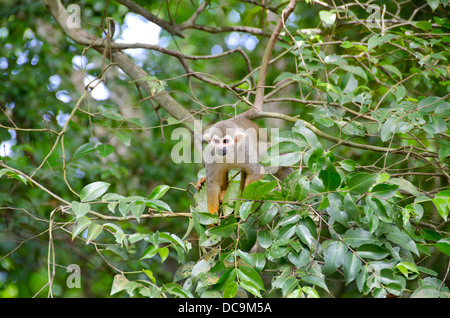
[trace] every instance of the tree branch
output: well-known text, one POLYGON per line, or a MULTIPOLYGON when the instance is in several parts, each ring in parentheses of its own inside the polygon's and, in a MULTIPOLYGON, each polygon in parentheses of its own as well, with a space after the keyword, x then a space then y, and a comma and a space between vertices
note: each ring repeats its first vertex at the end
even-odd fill
POLYGON ((395 154, 410 155, 414 156, 418 159, 427 161, 423 158, 428 157, 435 158, 439 156, 435 153, 430 153, 432 152, 418 154, 410 151, 409 147, 394 148, 382 147, 365 144, 361 144, 345 140, 342 140, 337 137, 331 136, 320 130, 313 125, 301 119, 294 117, 282 114, 269 112, 260 112, 252 114, 248 117, 249 119, 264 118, 276 118, 285 120, 294 123, 301 121, 306 127, 312 131, 318 136, 330 141, 343 145, 355 148, 363 149, 371 151, 380 152, 386 153, 387 152, 395 154))
MULTIPOLYGON (((146 81, 140 80, 150 75, 133 62, 128 56, 121 52, 117 51, 111 54, 112 58, 112 62, 117 64, 121 69, 135 81, 137 81, 147 92, 151 96, 171 115, 175 118, 180 121, 188 127, 193 126, 194 118, 189 111, 175 100, 167 93, 164 92, 154 95, 150 87, 146 81)), ((92 47, 100 53, 104 54, 104 48, 106 43, 104 39, 100 39, 81 28, 71 27, 66 23, 71 19, 69 15, 59 0, 44 0, 45 5, 65 34, 75 42, 83 46, 92 47)))
POLYGON ((184 34, 181 31, 180 27, 174 24, 167 21, 161 19, 151 13, 133 1, 129 0, 115 0, 119 3, 127 7, 129 10, 142 16, 148 20, 156 24, 162 28, 170 33, 170 34, 178 36, 182 38, 185 38, 184 34))
POLYGON ((265 82, 267 74, 268 68, 269 63, 272 52, 285 21, 294 10, 296 5, 299 0, 290 0, 288 6, 284 9, 278 22, 274 30, 273 31, 263 56, 259 73, 258 83, 257 84, 255 100, 252 108, 240 115, 243 117, 247 117, 255 113, 262 111, 264 100, 265 82))

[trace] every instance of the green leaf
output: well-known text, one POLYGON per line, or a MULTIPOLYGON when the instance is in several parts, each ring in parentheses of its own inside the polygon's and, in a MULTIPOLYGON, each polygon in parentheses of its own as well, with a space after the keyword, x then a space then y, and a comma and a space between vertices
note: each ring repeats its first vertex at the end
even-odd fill
POLYGON ((90 210, 90 205, 86 203, 81 203, 76 201, 72 201, 71 204, 71 208, 77 218, 81 217, 87 214, 90 210))
POLYGON ((316 290, 308 286, 303 286, 301 289, 301 291, 308 295, 308 298, 320 298, 320 297, 316 290))
POLYGON ((98 108, 101 114, 102 115, 107 118, 118 121, 120 121, 124 120, 123 116, 119 113, 116 106, 110 105, 104 104, 106 105, 99 105, 98 108))
POLYGON ((237 227, 237 221, 234 217, 230 217, 222 221, 219 226, 214 227, 209 230, 209 231, 212 235, 216 235, 221 237, 223 238, 230 237, 234 235, 235 235, 237 227))
POLYGON ((147 199, 142 202, 146 203, 144 204, 149 207, 157 210, 160 211, 160 209, 163 209, 170 212, 172 211, 169 205, 163 201, 159 200, 151 199, 147 199))
POLYGON ((238 290, 238 283, 234 281, 229 284, 227 284, 224 290, 223 294, 223 298, 231 298, 235 297, 236 294, 238 290))
POLYGON ((407 262, 399 262, 396 266, 403 275, 407 278, 408 278, 409 271, 410 272, 411 272, 419 274, 419 272, 417 268, 414 264, 407 262))
MULTIPOLYGON (((415 22, 416 27, 420 28, 421 29, 426 32, 427 32, 432 28, 432 24, 430 22, 426 21, 417 21, 419 22, 415 22)), ((434 0, 431 2, 436 2, 434 0)), ((427 0, 428 1, 430 2, 431 1, 427 0)), ((433 10, 434 12, 434 9, 433 10)))
POLYGON ((389 179, 388 183, 393 184, 395 184, 399 186, 399 189, 407 192, 415 196, 418 196, 419 194, 417 187, 410 182, 404 179, 400 178, 392 178, 390 179, 389 179))
POLYGON ((412 252, 418 256, 419 256, 419 253, 417 249, 416 244, 408 235, 398 229, 394 227, 391 227, 391 230, 387 233, 385 234, 387 239, 396 244, 412 252))
POLYGON ((299 254, 298 254, 293 251, 290 252, 287 257, 288 257, 288 259, 292 264, 298 268, 301 268, 309 264, 310 262, 310 256, 309 251, 308 253, 306 249, 302 249, 299 254))
POLYGON ((244 191, 242 193, 242 199, 255 200, 256 198, 256 191, 259 186, 259 181, 255 182, 254 182, 245 187, 244 191))
POLYGON ((303 177, 302 177, 300 172, 294 171, 282 182, 281 187, 281 192, 284 197, 289 200, 301 201, 306 198, 309 192, 309 184, 307 180, 303 177))
POLYGON ((254 261, 251 255, 252 254, 250 254, 239 249, 239 250, 236 251, 236 254, 241 258, 243 262, 252 267, 254 266, 254 261))
POLYGON ((357 229, 350 229, 346 231, 344 235, 343 240, 346 244, 352 247, 358 248, 362 245, 369 244, 381 245, 381 241, 380 241, 369 232, 360 228, 355 228, 357 229))
POLYGON ((253 259, 255 269, 259 272, 260 272, 264 269, 266 262, 266 258, 264 254, 262 253, 255 253, 251 254, 251 256, 253 259))
POLYGON ((361 124, 359 122, 353 121, 349 122, 345 121, 338 121, 335 123, 339 125, 338 126, 342 128, 342 132, 347 135, 352 136, 358 136, 362 137, 366 135, 365 127, 361 124))
POLYGON ((319 177, 322 181, 326 191, 333 191, 337 189, 340 185, 341 183, 341 179, 340 175, 336 170, 335 166, 333 164, 329 163, 324 170, 320 170, 319 177))
POLYGON ((146 204, 143 204, 131 203, 130 206, 131 213, 135 216, 138 222, 140 222, 140 216, 141 218, 143 211, 144 213, 145 205, 146 204))
POLYGON ((293 128, 292 126, 292 131, 295 132, 300 133, 306 140, 308 144, 312 147, 316 149, 323 149, 323 147, 319 141, 316 136, 310 129, 306 128, 305 123, 304 121, 300 120, 299 121, 298 120, 293 128))
MULTIPOLYGON (((427 0, 427 2, 431 8, 433 12, 438 8, 439 4, 439 0, 427 0)), ((443 1, 442 3, 444 3, 443 1)))
POLYGON ((154 276, 152 271, 148 269, 142 269, 143 273, 145 273, 148 278, 155 284, 156 284, 156 280, 154 276))
POLYGON ((428 285, 423 285, 425 286, 421 286, 414 291, 410 297, 411 298, 441 298, 446 297, 444 293, 438 290, 436 287, 428 285))
POLYGON ((194 297, 191 292, 183 288, 176 284, 172 283, 168 283, 163 285, 164 290, 171 294, 171 295, 182 298, 194 298, 194 297))
POLYGON ((436 96, 428 96, 430 97, 426 97, 419 101, 417 108, 421 113, 430 113, 434 111, 435 111, 437 105, 438 106, 440 104, 442 99, 440 97, 436 96))
POLYGON ((343 201, 344 205, 344 209, 350 217, 356 220, 358 220, 360 213, 358 206, 355 203, 352 197, 348 192, 345 196, 343 201))
POLYGON ((156 187, 155 188, 152 192, 147 198, 147 199, 152 200, 157 200, 161 198, 171 187, 167 185, 160 185, 156 187))
POLYGON ((87 236, 86 244, 88 244, 91 242, 102 232, 103 228, 102 226, 94 222, 91 222, 89 226, 87 236))
POLYGON ((296 164, 301 160, 303 152, 290 152, 285 154, 273 155, 271 156, 267 154, 262 155, 261 163, 265 166, 276 166, 281 167, 292 166, 296 164))
POLYGON ((150 245, 149 247, 145 249, 140 259, 140 260, 149 259, 155 256, 158 252, 158 247, 155 245, 150 245))
POLYGON ((125 276, 121 274, 118 274, 114 276, 113 283, 111 289, 110 295, 113 295, 121 291, 126 290, 129 281, 125 276))
POLYGON ((446 221, 449 213, 450 207, 450 190, 446 190, 444 191, 438 192, 435 196, 435 198, 431 200, 433 202, 442 218, 446 221))
POLYGON ((110 184, 105 182, 99 181, 89 184, 82 189, 80 193, 80 197, 81 201, 86 202, 92 201, 92 200, 96 199, 104 194, 107 190, 110 185, 110 184))
POLYGON ((316 241, 309 229, 306 225, 302 224, 298 224, 295 230, 296 233, 299 237, 302 242, 307 245, 310 250, 313 251, 315 248, 316 241))
POLYGON ((313 149, 305 153, 304 160, 308 167, 312 172, 317 172, 321 170, 323 166, 326 161, 326 157, 324 155, 324 150, 320 148, 316 148, 318 149, 313 149))
POLYGON ((250 267, 246 266, 242 266, 237 269, 237 276, 239 280, 239 284, 246 290, 258 297, 261 297, 260 290, 265 290, 263 282, 260 276, 257 271, 250 267))
POLYGON ((198 216, 198 220, 200 224, 207 225, 214 224, 218 223, 218 218, 217 214, 213 214, 206 212, 196 212, 194 213, 198 216))
POLYGON ((117 130, 114 134, 114 136, 118 138, 126 147, 129 147, 131 143, 132 135, 130 132, 122 130, 117 130))
POLYGON ((383 124, 381 128, 380 136, 382 141, 385 142, 391 139, 393 133, 395 133, 397 129, 398 125, 399 118, 395 116, 392 116, 387 119, 383 124))
POLYGON ((20 175, 13 171, 9 169, 1 169, 0 172, 0 177, 4 175, 5 174, 10 178, 16 179, 22 182, 26 185, 27 183, 27 179, 23 176, 20 175))
POLYGON ((389 199, 396 194, 399 187, 398 185, 390 184, 378 184, 373 187, 373 188, 371 192, 376 196, 387 200, 389 199))
POLYGON ((342 203, 340 194, 336 193, 329 193, 327 197, 328 199, 329 204, 327 208, 326 207, 326 212, 336 221, 340 223, 346 227, 349 219, 348 215, 346 211, 342 209, 342 203))
POLYGON ((319 16, 321 21, 324 25, 326 27, 331 27, 336 21, 336 13, 334 12, 322 10, 320 11, 319 12, 319 16))
POLYGON ((123 243, 125 238, 125 234, 121 228, 115 224, 113 223, 107 223, 103 224, 103 227, 108 227, 112 229, 114 231, 111 231, 115 238, 117 244, 121 244, 123 243))
POLYGON ((380 66, 389 72, 394 74, 395 75, 400 79, 402 79, 402 74, 398 68, 392 65, 388 64, 384 64, 380 65, 380 66))
POLYGON ((347 182, 348 187, 351 192, 358 194, 363 194, 368 191, 375 181, 377 177, 377 175, 375 174, 371 174, 363 172, 359 172, 352 176, 347 182))
POLYGON ((301 279, 306 282, 309 283, 313 284, 323 289, 329 293, 328 287, 326 285, 325 280, 325 276, 322 274, 320 266, 314 263, 310 268, 309 272, 310 274, 305 273, 301 273, 301 279))
POLYGON ((280 74, 274 81, 274 83, 282 81, 286 79, 292 78, 298 75, 293 73, 288 72, 284 72, 280 74))
POLYGON ((260 246, 265 249, 269 248, 272 244, 273 241, 271 236, 269 232, 267 231, 259 231, 258 234, 258 239, 257 239, 260 246))
POLYGON ((249 215, 251 211, 252 206, 254 201, 246 201, 242 203, 239 209, 239 215, 242 220, 246 220, 249 215))
POLYGON ((384 259, 385 258, 390 254, 388 250, 380 246, 371 244, 366 244, 360 246, 357 251, 357 254, 361 257, 365 259, 380 260, 384 259))
POLYGON ((343 169, 350 172, 354 171, 355 167, 355 163, 354 161, 350 159, 347 159, 342 161, 341 160, 340 164, 343 169))
POLYGON ((266 182, 257 188, 255 194, 256 200, 261 199, 269 193, 277 186, 277 182, 276 181, 272 181, 270 182, 266 182))
POLYGON ((270 202, 266 202, 262 204, 261 209, 261 215, 259 219, 259 224, 262 226, 267 224, 272 221, 277 214, 278 214, 279 208, 277 204, 275 203, 270 202))
POLYGON ((347 252, 347 248, 342 242, 334 241, 329 244, 324 252, 324 260, 325 262, 324 269, 326 273, 331 274, 343 264, 345 256, 347 252))
POLYGON ((72 159, 74 160, 79 158, 83 156, 93 152, 96 150, 96 146, 91 142, 84 144, 77 148, 74 153, 72 159))
POLYGON ((447 141, 442 139, 437 141, 439 145, 439 154, 438 152, 440 162, 443 163, 446 158, 450 155, 450 142, 447 141))
POLYGON ((438 250, 443 253, 447 255, 448 256, 450 256, 450 238, 445 238, 440 240, 435 244, 435 245, 438 250))
POLYGON ((295 234, 296 226, 293 224, 289 224, 281 229, 278 233, 276 240, 280 245, 288 243, 290 238, 295 234))
POLYGON ((206 232, 200 237, 199 244, 200 246, 207 247, 213 246, 219 243, 222 239, 220 236, 216 235, 212 235, 207 232, 206 232))
POLYGON ((96 147, 96 148, 99 153, 103 158, 106 157, 114 152, 114 146, 106 144, 101 144, 96 147))
POLYGON ((338 66, 344 71, 349 72, 362 78, 366 81, 368 80, 366 73, 361 67, 357 66, 349 65, 345 64, 342 64, 338 66))
POLYGON ((343 267, 345 281, 345 285, 347 285, 355 279, 361 267, 362 263, 358 256, 354 253, 350 252, 345 255, 344 260, 342 265, 343 267))
POLYGON ((161 260, 161 263, 163 263, 167 258, 169 254, 169 249, 166 247, 161 247, 163 248, 158 248, 158 252, 160 256, 161 260))
POLYGON ((90 225, 91 221, 88 217, 84 216, 82 216, 78 218, 77 219, 72 230, 72 240, 82 232, 90 225))

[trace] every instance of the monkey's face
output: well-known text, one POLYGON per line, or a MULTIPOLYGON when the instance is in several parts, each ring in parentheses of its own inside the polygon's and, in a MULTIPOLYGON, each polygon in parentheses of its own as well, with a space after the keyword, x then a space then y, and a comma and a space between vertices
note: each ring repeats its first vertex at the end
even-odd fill
POLYGON ((222 138, 219 138, 221 137, 215 135, 211 140, 214 149, 216 154, 220 156, 224 156, 228 153, 230 153, 230 149, 235 146, 233 145, 235 144, 233 139, 231 136, 227 135, 222 138))
POLYGON ((206 156, 210 158, 206 160, 209 162, 212 160, 218 163, 226 162, 230 162, 230 163, 235 161, 234 156, 235 158, 236 148, 237 146, 244 136, 242 133, 233 131, 227 131, 225 135, 219 130, 215 129, 211 129, 206 132, 203 136, 203 140, 208 143, 206 154, 206 156))

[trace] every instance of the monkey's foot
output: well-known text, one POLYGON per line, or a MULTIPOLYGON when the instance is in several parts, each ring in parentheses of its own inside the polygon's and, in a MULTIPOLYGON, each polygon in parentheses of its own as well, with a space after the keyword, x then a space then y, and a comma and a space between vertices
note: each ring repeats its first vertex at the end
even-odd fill
POLYGON ((225 190, 221 192, 219 196, 219 202, 221 202, 222 204, 226 190, 225 190))
POLYGON ((205 184, 206 178, 202 177, 204 178, 200 178, 195 186, 195 187, 197 190, 198 191, 199 191, 203 184, 204 182, 205 184))

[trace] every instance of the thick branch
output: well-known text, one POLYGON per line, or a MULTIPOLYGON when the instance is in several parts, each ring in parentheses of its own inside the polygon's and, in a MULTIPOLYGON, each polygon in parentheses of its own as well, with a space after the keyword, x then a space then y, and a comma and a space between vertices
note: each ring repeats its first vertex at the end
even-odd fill
MULTIPOLYGON (((43 0, 46 6, 58 24, 63 30, 66 35, 78 44, 90 47, 94 46, 94 49, 103 54, 105 44, 104 40, 100 39, 81 28, 70 27, 66 22, 71 20, 69 15, 59 0, 43 0), (98 43, 102 43, 102 47, 98 47, 98 43)), ((150 76, 143 69, 138 66, 127 56, 123 53, 118 51, 112 53, 112 62, 117 64, 120 68, 134 80, 138 82, 147 92, 151 97, 153 94, 149 85, 144 81, 139 81, 144 77, 150 76)), ((172 116, 185 124, 193 125, 194 119, 189 111, 175 100, 166 92, 162 92, 152 97, 172 116)))

